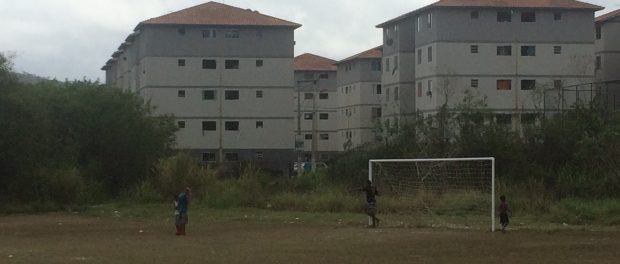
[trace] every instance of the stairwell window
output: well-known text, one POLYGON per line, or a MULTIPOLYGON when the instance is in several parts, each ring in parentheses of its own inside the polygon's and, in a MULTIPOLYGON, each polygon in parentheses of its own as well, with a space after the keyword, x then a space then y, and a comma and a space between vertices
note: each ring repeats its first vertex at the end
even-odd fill
POLYGON ((239 39, 238 38, 240 37, 239 30, 235 29, 229 29, 231 30, 226 30, 225 34, 225 38, 239 39))
POLYGON ((239 69, 239 60, 226 60, 225 63, 225 69, 239 69))
POLYGON ((535 12, 522 12, 521 15, 521 22, 536 22, 536 19, 535 12))
POLYGON ((511 90, 511 80, 497 80, 497 90, 511 90))
POLYGON ((521 46, 521 56, 536 56, 536 46, 521 46))
POLYGON ((478 54, 479 52, 479 46, 477 45, 471 45, 470 48, 470 52, 473 54, 478 54))
POLYGON ((562 54, 562 46, 554 46, 554 54, 562 54))
POLYGON ((497 22, 511 22, 512 14, 510 11, 501 11, 497 12, 497 22))

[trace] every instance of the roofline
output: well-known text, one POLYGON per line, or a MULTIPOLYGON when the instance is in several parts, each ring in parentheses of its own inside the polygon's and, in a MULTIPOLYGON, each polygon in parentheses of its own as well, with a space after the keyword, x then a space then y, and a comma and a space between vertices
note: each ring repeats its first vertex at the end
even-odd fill
POLYGON ((604 7, 593 5, 597 8, 579 8, 557 7, 506 7, 484 6, 436 6, 437 2, 434 3, 409 12, 375 26, 377 28, 382 28, 400 21, 427 10, 438 8, 469 8, 492 9, 507 9, 511 8, 526 9, 542 9, 571 10, 586 10, 599 11, 604 9, 604 7))
POLYGON ((615 18, 620 17, 620 9, 619 9, 612 11, 602 15, 595 18, 595 23, 597 24, 604 23, 615 18))
POLYGON ((341 60, 335 63, 335 65, 338 65, 342 63, 358 59, 382 59, 382 57, 376 58, 362 58, 356 57, 366 52, 376 49, 383 48, 383 45, 379 45, 370 49, 360 52, 354 55, 341 60))
POLYGON ((217 27, 238 27, 255 28, 260 27, 281 28, 291 28, 296 29, 302 27, 302 25, 294 23, 296 25, 245 25, 223 24, 198 24, 164 23, 148 23, 140 22, 133 30, 140 30, 147 26, 173 26, 196 27, 202 27, 206 26, 217 27))

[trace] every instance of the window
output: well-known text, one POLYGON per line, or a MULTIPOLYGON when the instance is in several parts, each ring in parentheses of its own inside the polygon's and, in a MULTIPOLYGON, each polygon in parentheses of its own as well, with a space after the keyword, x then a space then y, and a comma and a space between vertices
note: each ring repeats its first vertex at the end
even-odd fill
POLYGON ((239 60, 226 60, 225 63, 225 68, 228 69, 239 69, 239 60))
POLYGON ((497 90, 511 90, 511 80, 497 80, 497 90))
POLYGON ((256 128, 263 128, 264 126, 264 125, 263 121, 256 121, 256 128))
POLYGON ((179 29, 178 27, 178 33, 181 35, 185 35, 186 33, 186 31, 184 27, 180 27, 179 29))
POLYGON ((427 96, 432 97, 433 87, 433 82, 432 80, 428 80, 427 96))
POLYGON ((313 79, 314 77, 314 73, 312 72, 307 72, 305 73, 304 74, 304 79, 309 80, 309 79, 313 79))
POLYGON ((595 66, 595 70, 599 70, 602 69, 602 60, 601 56, 596 56, 595 66))
POLYGON ((313 113, 304 113, 304 119, 307 120, 312 120, 313 118, 313 113))
POLYGON ((320 134, 320 139, 323 140, 329 140, 329 134, 320 134))
POLYGON ((186 125, 185 121, 178 121, 177 123, 177 127, 180 129, 185 128, 186 126, 186 125))
POLYGON ((470 48, 470 52, 473 54, 477 54, 479 52, 479 48, 478 45, 471 45, 470 48))
POLYGON ((422 50, 420 49, 418 49, 417 54, 417 64, 421 64, 422 62, 422 50))
POLYGON ((432 62, 433 58, 432 53, 432 47, 428 47, 428 55, 427 53, 428 57, 428 62, 432 62))
POLYGON ((526 114, 521 114, 521 123, 525 125, 534 125, 536 121, 538 115, 533 113, 524 113, 526 114))
POLYGON ((394 90, 394 101, 398 101, 399 99, 399 87, 395 87, 394 90))
POLYGON ((186 63, 185 59, 178 59, 178 65, 179 67, 183 67, 187 64, 186 63))
POLYGON ((206 153, 202 153, 202 161, 205 162, 212 162, 216 161, 216 157, 215 153, 209 152, 204 152, 206 153))
POLYGON ((511 56, 512 54, 512 46, 498 46, 497 49, 497 55, 500 56, 511 56))
POLYGON ((427 24, 428 28, 431 28, 432 26, 432 13, 429 13, 428 16, 427 20, 427 24))
POLYGON ((327 93, 320 93, 319 95, 319 99, 324 100, 328 99, 329 98, 329 94, 327 93))
POLYGON ((562 46, 554 46, 554 54, 562 54, 562 46))
POLYGON ((215 96, 216 92, 215 90, 204 90, 202 94, 203 94, 203 100, 215 100, 215 96))
POLYGON ((521 46, 521 56, 536 56, 536 46, 521 46))
POLYGON ((394 71, 398 70, 399 66, 399 58, 398 56, 394 56, 394 66, 393 71, 394 71))
POLYGON ((323 73, 319 74, 319 79, 329 79, 329 74, 327 73, 323 73))
POLYGON ((313 136, 312 134, 305 134, 305 137, 304 135, 305 140, 312 140, 313 136))
POLYGON ((227 30, 225 33, 225 38, 239 38, 239 30, 233 29, 231 30, 227 30))
POLYGON ((225 153, 225 157, 226 161, 239 161, 239 157, 238 153, 225 153))
POLYGON ((495 115, 496 123, 498 124, 507 125, 511 124, 512 118, 513 117, 509 114, 497 114, 495 115))
POLYGON ((381 62, 377 60, 371 62, 371 70, 374 71, 379 71, 383 70, 381 68, 381 62))
POLYGON ((390 72, 390 62, 389 58, 386 58, 385 60, 385 64, 386 72, 390 72))
POLYGON ((554 15, 554 20, 556 20, 557 21, 562 20, 562 13, 560 12, 555 12, 554 15))
POLYGON ((256 60, 256 67, 263 67, 264 62, 262 61, 264 60, 256 60))
POLYGON ((235 90, 228 90, 230 91, 225 91, 225 100, 239 100, 239 91, 235 90))
POLYGON ((554 89, 560 90, 562 88, 563 84, 562 85, 562 80, 554 80, 554 89))
POLYGON ((473 19, 478 19, 479 17, 479 11, 475 10, 476 11, 471 11, 470 14, 470 18, 473 19))
POLYGON ((596 39, 600 39, 602 38, 602 34, 601 25, 596 25, 596 39))
POLYGON ((371 118, 374 119, 381 118, 382 116, 382 109, 380 108, 372 108, 372 113, 371 118))
POLYGON ((382 86, 381 84, 377 84, 375 87, 375 92, 377 95, 381 95, 382 93, 382 86))
POLYGON ((329 114, 327 113, 320 113, 319 116, 320 119, 323 120, 328 120, 329 118, 329 114))
POLYGON ((263 160, 264 156, 264 153, 262 152, 256 152, 255 155, 256 155, 256 159, 259 160, 263 160))
POLYGON ((216 60, 210 60, 204 59, 206 60, 202 60, 202 68, 205 69, 216 69, 217 67, 217 65, 216 60))
POLYGON ((314 94, 312 93, 304 93, 304 99, 306 100, 310 100, 314 98, 314 94))
POLYGON ((263 92, 262 90, 258 90, 257 92, 256 90, 256 98, 263 98, 263 92))
POLYGON ((536 88, 536 84, 535 80, 521 80, 521 90, 534 90, 536 88))
POLYGON ((228 121, 226 122, 225 123, 225 130, 228 131, 239 131, 239 122, 237 121, 228 121))
POLYGON ((471 87, 474 88, 478 88, 479 86, 479 80, 477 79, 472 79, 471 82, 471 87))
POLYGON ((178 90, 178 97, 185 97, 186 95, 186 91, 184 90, 178 90))
POLYGON ((535 12, 521 12, 521 22, 536 22, 536 19, 535 12))
POLYGON ((500 11, 498 12, 497 13, 497 22, 511 22, 511 19, 512 15, 510 11, 500 11))
POLYGON ((202 30, 202 34, 203 38, 216 38, 216 30, 202 30))
POLYGON ((202 130, 205 131, 216 131, 217 126, 216 121, 203 121, 202 124, 202 130))
POLYGON ((418 97, 422 97, 422 93, 423 87, 422 89, 422 84, 423 83, 419 82, 417 84, 417 95, 418 97))
POLYGON ((385 99, 386 97, 386 102, 389 102, 390 98, 390 90, 388 87, 386 90, 386 94, 385 99))
POLYGON ((421 24, 421 17, 418 17, 417 20, 417 32, 420 32, 421 24))

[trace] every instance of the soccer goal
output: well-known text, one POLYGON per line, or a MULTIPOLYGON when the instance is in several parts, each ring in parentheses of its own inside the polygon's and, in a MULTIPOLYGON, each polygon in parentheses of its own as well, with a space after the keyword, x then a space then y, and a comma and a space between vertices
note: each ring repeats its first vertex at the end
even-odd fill
POLYGON ((477 225, 486 230, 487 223, 491 231, 495 231, 495 158, 446 158, 444 159, 395 159, 369 160, 368 169, 369 173, 368 177, 377 187, 382 196, 382 201, 392 201, 398 205, 405 205, 407 210, 422 212, 440 224, 460 226, 460 219, 468 218, 471 223, 463 224, 468 227, 477 225))

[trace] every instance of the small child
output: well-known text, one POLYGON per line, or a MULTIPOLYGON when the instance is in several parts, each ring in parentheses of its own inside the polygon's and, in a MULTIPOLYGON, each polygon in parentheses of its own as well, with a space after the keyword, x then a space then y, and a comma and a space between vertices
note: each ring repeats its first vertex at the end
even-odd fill
POLYGON ((512 214, 512 212, 508 209, 508 205, 506 202, 506 196, 501 194, 500 199, 501 202, 499 206, 499 211, 500 223, 502 227, 502 231, 504 234, 509 223, 509 215, 508 213, 512 214))

